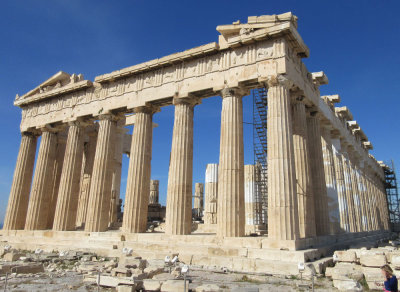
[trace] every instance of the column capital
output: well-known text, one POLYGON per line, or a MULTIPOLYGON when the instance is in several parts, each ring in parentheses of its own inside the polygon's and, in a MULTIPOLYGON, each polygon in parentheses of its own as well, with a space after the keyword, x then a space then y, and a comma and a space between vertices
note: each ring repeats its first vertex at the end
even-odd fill
POLYGON ((299 90, 292 91, 290 92, 291 100, 292 104, 295 104, 300 103, 305 105, 305 95, 303 90, 297 89, 299 90))
POLYGON ((99 120, 107 120, 114 121, 114 122, 119 120, 125 117, 124 116, 122 113, 115 114, 111 113, 106 113, 108 114, 100 114, 98 117, 99 120))
POLYGON ((293 85, 294 83, 286 77, 283 75, 272 75, 274 76, 269 76, 269 78, 267 80, 268 87, 282 86, 288 89, 290 89, 293 85))
POLYGON ((66 124, 54 125, 47 124, 42 126, 37 127, 38 131, 42 132, 41 133, 45 132, 56 133, 63 131, 66 127, 66 124))
POLYGON ((201 104, 201 98, 196 97, 191 95, 187 96, 189 97, 174 97, 172 103, 173 105, 186 104, 193 107, 199 104, 201 104))
POLYGON ((246 89, 238 87, 232 87, 228 88, 225 88, 220 91, 220 94, 222 98, 233 96, 238 96, 242 97, 249 94, 249 91, 246 89))
POLYGON ((155 113, 160 111, 160 107, 151 104, 147 104, 149 105, 141 106, 134 108, 134 113, 142 113, 151 114, 151 115, 155 113))

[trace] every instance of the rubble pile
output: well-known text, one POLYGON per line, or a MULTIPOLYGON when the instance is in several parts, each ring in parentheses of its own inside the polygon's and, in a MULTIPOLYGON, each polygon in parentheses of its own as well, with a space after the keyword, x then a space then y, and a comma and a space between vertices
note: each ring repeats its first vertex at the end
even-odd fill
POLYGON ((389 244, 382 244, 372 247, 351 248, 347 250, 335 251, 333 258, 335 263, 335 267, 326 267, 325 276, 333 280, 333 285, 340 290, 353 291, 364 291, 365 289, 382 290, 382 286, 384 279, 382 275, 380 267, 386 264, 390 265, 393 270, 396 277, 400 277, 400 241, 389 241, 389 244))

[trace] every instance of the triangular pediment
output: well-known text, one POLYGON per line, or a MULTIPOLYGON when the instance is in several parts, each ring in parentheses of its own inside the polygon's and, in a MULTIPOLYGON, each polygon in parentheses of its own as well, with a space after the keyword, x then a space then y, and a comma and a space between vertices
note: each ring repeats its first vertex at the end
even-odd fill
POLYGON ((16 97, 16 101, 26 99, 30 97, 44 93, 53 91, 57 89, 65 86, 71 83, 73 83, 84 80, 83 79, 82 73, 78 75, 74 74, 71 75, 65 72, 61 71, 58 72, 51 77, 32 90, 25 94, 21 96, 17 95, 16 97))

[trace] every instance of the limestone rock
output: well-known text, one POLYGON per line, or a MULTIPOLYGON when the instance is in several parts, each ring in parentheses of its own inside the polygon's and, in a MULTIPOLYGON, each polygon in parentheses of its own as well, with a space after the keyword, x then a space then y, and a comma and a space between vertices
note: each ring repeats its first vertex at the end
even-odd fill
POLYGON ((168 273, 160 273, 162 274, 155 275, 153 278, 153 279, 158 280, 165 281, 175 279, 175 277, 168 273))
POLYGON ((391 259, 391 263, 393 267, 397 270, 399 270, 400 268, 400 255, 392 255, 391 259))
POLYGON ((386 258, 384 254, 377 254, 373 255, 361 255, 360 259, 360 263, 362 266, 373 267, 380 267, 387 263, 386 258))
POLYGON ((133 268, 137 268, 142 269, 146 268, 146 261, 141 259, 130 256, 126 256, 124 255, 120 257, 118 265, 120 267, 133 268))
POLYGON ((361 270, 361 266, 353 264, 347 263, 338 263, 332 270, 332 279, 335 280, 342 280, 353 279, 357 281, 359 281, 363 278, 363 274, 361 270))
POLYGON ((352 263, 357 261, 356 253, 355 252, 351 250, 346 250, 348 251, 335 251, 334 256, 333 258, 337 260, 335 261, 342 262, 348 262, 352 263))
POLYGON ((168 280, 162 284, 161 288, 161 292, 185 292, 190 291, 188 289, 189 283, 187 280, 186 285, 186 291, 184 289, 184 281, 182 280, 168 280))
POLYGON ((144 279, 143 282, 143 287, 145 290, 146 291, 160 291, 162 283, 161 281, 152 279, 144 279))
POLYGON ((10 253, 6 253, 3 258, 5 261, 9 261, 10 262, 19 260, 20 258, 24 256, 23 254, 14 252, 8 252, 10 253))
POLYGON ((13 272, 17 273, 18 274, 22 274, 39 273, 44 272, 44 268, 42 264, 29 264, 31 265, 27 265, 17 266, 13 268, 13 272))
POLYGON ((162 267, 150 266, 146 268, 145 267, 144 272, 147 273, 149 278, 151 278, 156 275, 159 274, 163 273, 164 268, 162 267))
POLYGON ((375 289, 380 290, 383 288, 381 287, 376 285, 376 281, 377 282, 382 284, 384 280, 382 274, 381 269, 379 268, 377 268, 363 267, 362 270, 364 274, 366 280, 369 287, 369 289, 375 289))
POLYGON ((117 292, 134 292, 136 287, 137 286, 119 285, 117 287, 117 292))
POLYGON ((204 284, 195 288, 195 292, 215 292, 222 291, 218 285, 212 284, 204 284))
POLYGON ((132 275, 131 270, 130 270, 126 268, 119 267, 112 269, 111 274, 112 276, 116 276, 121 275, 126 276, 128 277, 132 275))
POLYGON ((342 291, 363 291, 362 287, 361 286, 357 281, 350 279, 347 279, 343 280, 333 280, 333 286, 342 291))

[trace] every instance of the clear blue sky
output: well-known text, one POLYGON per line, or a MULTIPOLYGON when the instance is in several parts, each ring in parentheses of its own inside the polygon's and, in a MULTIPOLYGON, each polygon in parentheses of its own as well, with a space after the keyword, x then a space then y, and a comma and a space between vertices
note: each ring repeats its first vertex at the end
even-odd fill
MULTIPOLYGON (((299 32, 310 49, 310 57, 304 60, 310 72, 324 70, 331 83, 320 88, 322 94, 340 94, 342 100, 341 105, 347 105, 374 146, 373 153, 378 160, 393 159, 400 169, 399 139, 400 109, 399 53, 400 41, 400 23, 398 19, 400 1, 261 1, 207 1, 155 1, 55 0, 49 1, 3 0, 0 7, 0 87, 2 138, 0 146, 0 223, 3 219, 20 142, 19 128, 20 110, 12 105, 16 94, 24 94, 60 70, 70 73, 83 73, 86 79, 93 80, 95 76, 218 40, 216 26, 239 20, 246 22, 248 16, 283 13, 289 11, 298 16, 299 32)), ((195 108, 194 165, 193 182, 203 182, 206 163, 218 162, 221 99, 213 96, 195 108)), ((161 201, 165 202, 173 121, 173 109, 170 105, 154 116, 154 121, 161 126, 154 130, 152 170, 152 178, 160 180, 161 201)), ((253 163, 251 126, 245 124, 245 163, 253 163)), ((251 98, 244 98, 244 121, 252 122, 251 98)), ((124 157, 121 194, 125 193, 128 160, 124 157)))

